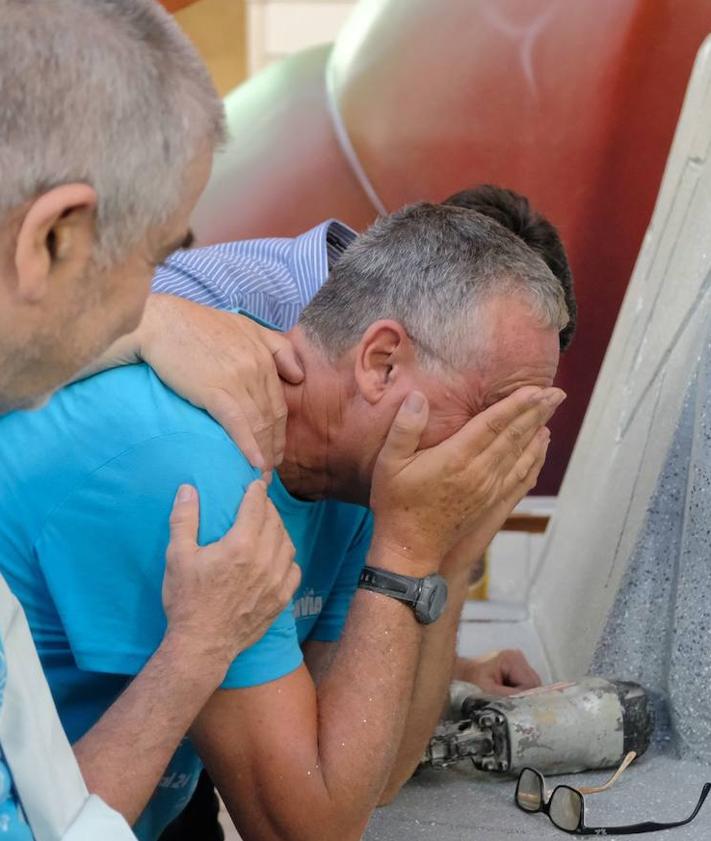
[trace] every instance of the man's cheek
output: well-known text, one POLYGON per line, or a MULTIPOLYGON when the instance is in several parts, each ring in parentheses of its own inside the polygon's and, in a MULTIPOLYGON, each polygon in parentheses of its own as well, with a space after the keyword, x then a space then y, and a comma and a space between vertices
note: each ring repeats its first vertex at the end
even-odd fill
POLYGON ((430 419, 420 441, 420 449, 434 447, 449 438, 461 429, 465 422, 449 417, 435 416, 434 418, 430 413, 430 419))

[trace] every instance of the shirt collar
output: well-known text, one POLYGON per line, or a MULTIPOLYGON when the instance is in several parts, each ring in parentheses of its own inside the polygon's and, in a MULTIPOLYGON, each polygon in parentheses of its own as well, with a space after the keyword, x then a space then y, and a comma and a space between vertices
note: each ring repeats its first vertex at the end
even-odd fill
POLYGON ((327 220, 301 235, 294 238, 290 262, 290 269, 305 302, 310 300, 324 283, 330 271, 349 245, 355 240, 357 234, 343 223, 337 220, 327 220))

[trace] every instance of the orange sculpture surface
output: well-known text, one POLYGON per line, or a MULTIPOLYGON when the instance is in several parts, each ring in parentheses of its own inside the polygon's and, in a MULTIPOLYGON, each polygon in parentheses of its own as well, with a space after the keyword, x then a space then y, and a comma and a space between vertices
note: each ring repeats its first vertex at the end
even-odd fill
POLYGON ((711 27, 711 0, 413 0, 363 0, 333 46, 307 51, 268 69, 226 98, 232 141, 220 160, 195 221, 202 241, 265 235, 292 235, 327 217, 339 217, 358 229, 368 225, 379 209, 390 210, 417 199, 439 200, 456 191, 485 181, 521 191, 560 228, 572 262, 580 308, 578 336, 561 364, 559 383, 570 397, 554 423, 549 460, 537 492, 555 492, 572 449, 653 205, 695 53, 711 27))
POLYGON ((193 4, 197 0, 161 0, 162 5, 170 12, 175 12, 181 10, 181 9, 193 4))

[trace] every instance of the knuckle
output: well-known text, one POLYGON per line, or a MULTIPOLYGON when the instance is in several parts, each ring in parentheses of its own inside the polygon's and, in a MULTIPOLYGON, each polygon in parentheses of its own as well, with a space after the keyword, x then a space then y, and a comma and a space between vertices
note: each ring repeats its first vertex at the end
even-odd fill
POLYGON ((516 477, 519 482, 525 482, 529 476, 530 472, 530 467, 522 464, 517 465, 514 472, 516 477))
POLYGON ((169 564, 174 564, 178 562, 182 557, 182 553, 179 547, 175 543, 170 543, 166 550, 166 562, 169 564))
POLYGON ((405 421, 397 417, 393 422, 391 426, 391 433, 395 436, 403 436, 409 434, 410 430, 409 424, 405 421))
POLYGON ((182 525, 186 520, 186 516, 184 511, 181 506, 176 505, 171 512, 169 519, 169 523, 172 528, 178 527, 182 525))
POLYGON ((512 424, 506 428, 506 435, 511 444, 517 447, 521 447, 520 446, 521 439, 523 435, 523 431, 518 425, 512 424))
POLYGON ((208 393, 205 403, 209 411, 214 411, 224 413, 228 411, 234 411, 235 407, 234 402, 226 390, 220 387, 212 387, 208 393))
POLYGON ((472 459, 469 453, 464 451, 458 451, 450 458, 450 472, 453 474, 461 473, 467 470, 472 464, 472 459))
POLYGON ((480 477, 478 484, 479 496, 485 498, 490 498, 498 495, 499 485, 498 477, 494 474, 490 473, 486 473, 480 477))
POLYGON ((501 422, 498 418, 492 417, 487 417, 485 421, 487 429, 497 437, 503 431, 503 427, 501 422))
POLYGON ((252 424, 252 431, 256 436, 260 436, 271 432, 272 424, 267 420, 260 418, 259 420, 255 420, 252 424))

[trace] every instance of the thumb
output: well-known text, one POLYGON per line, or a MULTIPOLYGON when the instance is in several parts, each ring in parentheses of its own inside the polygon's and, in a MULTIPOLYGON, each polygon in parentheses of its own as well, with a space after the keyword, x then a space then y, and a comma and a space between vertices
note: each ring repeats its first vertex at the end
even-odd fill
POLYGON ((381 452, 381 457, 403 460, 411 456, 417 451, 421 436, 427 424, 429 407, 426 398, 421 392, 413 391, 406 397, 394 419, 381 452))
POLYGON ((196 489, 190 485, 186 484, 180 486, 175 498, 170 518, 170 544, 174 550, 186 549, 190 550, 195 548, 197 544, 197 536, 199 521, 199 501, 196 489))
POLYGON ((279 376, 284 380, 292 384, 297 385, 304 379, 304 372, 296 354, 294 347, 289 341, 278 334, 271 332, 265 338, 266 343, 273 357, 279 376))

